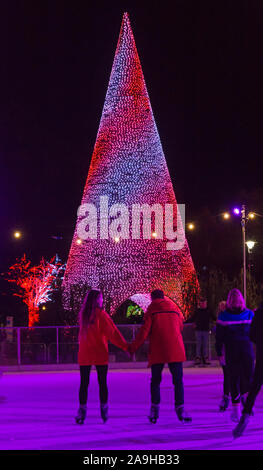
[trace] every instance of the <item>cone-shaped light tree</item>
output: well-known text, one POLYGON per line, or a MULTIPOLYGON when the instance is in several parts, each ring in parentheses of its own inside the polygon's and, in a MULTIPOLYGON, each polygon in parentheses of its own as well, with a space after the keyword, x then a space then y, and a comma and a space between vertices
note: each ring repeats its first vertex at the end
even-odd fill
POLYGON ((155 288, 162 288, 166 294, 183 307, 182 287, 191 282, 198 291, 198 285, 192 260, 184 233, 182 217, 177 215, 177 204, 172 184, 152 110, 128 15, 124 13, 123 19, 101 119, 73 238, 63 283, 65 304, 69 306, 69 298, 78 294, 80 301, 86 289, 99 288, 103 291, 105 306, 111 314, 125 300, 136 294, 146 294, 155 288), (169 242, 175 239, 180 242, 175 249, 170 249, 169 242), (85 226, 84 235, 80 236, 80 228, 85 226), (91 205, 98 209, 94 212, 91 205))

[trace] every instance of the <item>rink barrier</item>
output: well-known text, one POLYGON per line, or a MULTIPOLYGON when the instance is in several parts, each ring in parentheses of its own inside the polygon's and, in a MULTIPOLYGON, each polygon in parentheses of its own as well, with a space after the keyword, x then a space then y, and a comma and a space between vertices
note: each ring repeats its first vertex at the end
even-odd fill
MULTIPOLYGON (((24 327, 16 327, 0 328, 0 368, 12 368, 21 370, 21 368, 32 370, 38 367, 53 369, 65 368, 77 366, 78 342, 78 336, 79 328, 76 326, 38 326, 30 328, 24 327)), ((148 345, 147 340, 139 349, 131 360, 127 354, 112 344, 109 344, 109 363, 111 368, 121 367, 130 368, 145 367, 147 364, 147 357, 148 345)), ((183 336, 186 352, 187 363, 193 361, 195 357, 195 348, 196 347, 194 324, 188 323, 184 325, 183 336)), ((125 339, 130 343, 135 337, 137 332, 141 325, 138 324, 134 325, 117 325, 125 339)), ((216 361, 215 342, 214 334, 209 334, 209 360, 216 361)))

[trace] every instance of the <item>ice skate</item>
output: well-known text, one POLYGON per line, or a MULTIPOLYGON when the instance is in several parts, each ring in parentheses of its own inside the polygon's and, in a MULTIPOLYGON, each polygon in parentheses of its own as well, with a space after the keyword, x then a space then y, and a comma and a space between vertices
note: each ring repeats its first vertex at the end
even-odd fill
POLYGON ((244 408, 246 401, 248 394, 249 393, 244 393, 246 394, 242 394, 241 397, 241 403, 244 408))
MULTIPOLYGON (((241 395, 241 403, 244 409, 245 406, 248 394, 248 393, 243 394, 245 395, 241 395)), ((250 416, 254 416, 254 411, 250 411, 252 412, 248 415, 250 416)))
POLYGON ((192 419, 186 411, 185 412, 184 405, 182 405, 175 408, 175 409, 178 419, 183 422, 192 422, 192 419))
POLYGON ((240 418, 240 413, 241 415, 240 408, 240 403, 232 403, 231 420, 234 422, 239 422, 240 418))
POLYGON ((153 404, 152 403, 150 410, 149 421, 154 424, 156 423, 159 416, 159 405, 153 404))
POLYGON ((108 405, 106 404, 101 404, 100 410, 101 412, 101 416, 104 423, 108 420, 108 405))
POLYGON ((86 406, 80 406, 78 410, 78 413, 75 419, 77 424, 84 424, 84 423, 86 416, 87 409, 86 406))
MULTIPOLYGON (((241 395, 241 403, 244 409, 246 401, 248 394, 248 393, 241 395)), ((254 416, 254 412, 252 411, 251 410, 250 416, 254 416)))
POLYGON ((249 421, 249 414, 246 413, 242 414, 242 415, 238 424, 234 429, 233 432, 233 436, 234 438, 241 437, 249 421))
POLYGON ((211 365, 211 363, 208 358, 209 357, 205 357, 203 360, 203 365, 207 366, 205 365, 211 365))
POLYGON ((230 399, 228 395, 223 395, 222 399, 219 405, 219 411, 222 412, 226 411, 227 407, 228 408, 230 401, 230 399))
POLYGON ((200 357, 196 357, 194 363, 195 366, 200 366, 201 364, 201 358, 200 357))

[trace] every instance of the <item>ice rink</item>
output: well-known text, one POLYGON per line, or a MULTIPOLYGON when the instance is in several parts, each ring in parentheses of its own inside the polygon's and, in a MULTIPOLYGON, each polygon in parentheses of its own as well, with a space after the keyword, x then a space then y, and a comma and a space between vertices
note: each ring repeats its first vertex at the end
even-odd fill
POLYGON ((172 450, 263 450, 263 392, 259 394, 255 408, 255 412, 243 437, 233 440, 231 432, 234 426, 230 419, 230 410, 223 413, 218 412, 218 406, 222 393, 222 376, 220 368, 210 368, 184 368, 185 404, 193 419, 192 424, 183 424, 178 421, 173 408, 173 389, 168 369, 164 369, 161 393, 160 419, 155 425, 148 422, 150 369, 124 370, 110 370, 108 378, 109 392, 110 418, 106 424, 102 423, 99 412, 98 389, 96 372, 92 370, 89 390, 87 418, 83 426, 76 425, 74 419, 78 405, 79 371, 47 372, 30 372, 4 373, 0 381, 0 403, 1 411, 0 450, 99 450, 117 449, 130 450, 172 450))

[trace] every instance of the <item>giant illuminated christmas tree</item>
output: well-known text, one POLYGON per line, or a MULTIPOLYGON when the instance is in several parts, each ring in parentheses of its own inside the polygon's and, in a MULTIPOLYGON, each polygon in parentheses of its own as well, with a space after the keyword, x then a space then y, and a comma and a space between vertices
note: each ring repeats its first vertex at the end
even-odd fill
POLYGON ((106 308, 112 313, 123 302, 135 294, 146 294, 155 288, 163 288, 167 295, 183 306, 183 291, 188 282, 197 286, 194 267, 184 234, 181 217, 177 217, 177 205, 174 192, 147 91, 128 15, 124 13, 123 19, 102 115, 86 183, 68 260, 63 284, 65 302, 69 307, 69 300, 72 295, 82 296, 85 290, 91 288, 102 288, 106 308), (161 214, 167 223, 172 217, 172 226, 168 231, 177 231, 177 239, 182 241, 173 250, 169 244, 173 237, 168 235, 160 223, 161 214), (134 221, 140 207, 158 207, 154 217, 151 213, 143 220, 139 210, 139 218, 136 225, 134 221), (87 237, 80 235, 80 227, 86 224, 87 237), (92 204, 98 209, 97 214, 84 204, 92 204), (150 233, 146 221, 150 222, 150 233), (143 232, 143 223, 147 226, 143 232), (169 211, 174 208, 172 215, 169 211))

